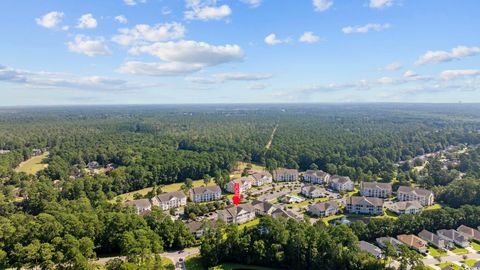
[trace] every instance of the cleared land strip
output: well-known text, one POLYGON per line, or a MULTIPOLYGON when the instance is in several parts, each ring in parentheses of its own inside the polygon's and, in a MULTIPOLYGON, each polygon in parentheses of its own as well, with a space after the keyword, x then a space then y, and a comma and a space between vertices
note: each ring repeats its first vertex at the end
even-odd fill
POLYGON ((278 127, 278 123, 277 123, 274 128, 270 137, 270 138, 265 147, 265 152, 269 150, 271 146, 275 133, 278 127))

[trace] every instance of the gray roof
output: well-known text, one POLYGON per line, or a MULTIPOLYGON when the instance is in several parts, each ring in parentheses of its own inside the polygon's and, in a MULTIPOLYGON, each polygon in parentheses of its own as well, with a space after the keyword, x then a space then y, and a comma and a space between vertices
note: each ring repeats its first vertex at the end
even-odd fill
POLYGON ((477 230, 464 225, 462 225, 457 228, 457 231, 465 235, 478 241, 480 240, 480 231, 477 230))
POLYGON ((306 175, 317 177, 325 177, 329 174, 321 170, 308 170, 304 173, 304 177, 306 175))
POLYGON ((347 176, 341 176, 335 175, 330 178, 331 180, 329 181, 336 183, 344 184, 348 182, 351 182, 351 179, 347 176))
POLYGON ((390 237, 379 237, 381 238, 377 238, 376 241, 380 246, 384 246, 385 244, 383 243, 387 242, 391 243, 394 247, 398 247, 403 244, 398 240, 396 238, 390 237))
POLYGON ((367 252, 371 254, 376 257, 380 257, 382 254, 382 250, 378 247, 372 244, 365 241, 359 241, 358 245, 359 245, 360 250, 367 252))
POLYGON ((236 183, 243 184, 247 182, 252 182, 254 180, 252 176, 247 176, 249 177, 243 177, 231 180, 230 182, 236 183))
POLYGON ((214 186, 200 187, 193 188, 191 191, 194 195, 199 194, 207 193, 208 192, 212 192, 216 193, 221 192, 221 188, 217 185, 214 186))
POLYGON ((319 187, 320 186, 310 185, 306 185, 304 186, 303 186, 301 190, 303 191, 304 190, 308 190, 306 191, 311 192, 315 190, 319 190, 319 191, 324 193, 326 192, 325 188, 319 187))
POLYGON ((402 201, 394 203, 394 207, 398 210, 405 210, 410 207, 414 207, 418 209, 422 209, 423 207, 419 201, 402 201))
POLYGON ((223 213, 223 215, 227 216, 231 216, 232 218, 237 216, 239 212, 240 212, 243 210, 249 212, 255 212, 255 208, 250 204, 241 204, 237 206, 231 206, 219 211, 219 212, 223 213))
POLYGON ((297 175, 299 174, 298 170, 294 169, 279 168, 279 169, 274 170, 274 175, 286 175, 290 174, 297 175))
POLYGON ((371 182, 362 182, 361 184, 361 188, 378 189, 387 190, 391 190, 392 188, 391 184, 387 183, 371 182))
POLYGON ((353 196, 352 197, 348 197, 346 201, 348 205, 349 204, 355 205, 360 204, 370 204, 376 206, 383 206, 384 202, 384 200, 380 198, 367 197, 353 196))
POLYGON ((318 209, 318 210, 323 212, 327 210, 327 209, 334 208, 338 209, 339 208, 338 204, 334 201, 326 201, 324 202, 319 202, 309 206, 309 210, 312 209, 318 209))
POLYGON ((455 241, 462 242, 468 241, 468 239, 463 235, 455 230, 451 229, 447 230, 443 229, 444 230, 438 230, 437 232, 440 236, 440 234, 446 237, 455 241))
POLYGON ((186 198, 185 194, 181 191, 177 191, 173 192, 163 193, 156 196, 159 201, 161 202, 165 202, 169 201, 173 198, 177 198, 180 199, 186 198))
POLYGON ((252 203, 252 206, 256 209, 262 212, 267 212, 272 208, 279 208, 273 204, 269 202, 265 201, 254 200, 252 203))
POLYGON ((268 172, 257 172, 251 175, 255 180, 259 180, 265 177, 271 178, 273 176, 268 172))
POLYGON ((414 195, 425 197, 430 195, 434 193, 432 191, 420 188, 416 188, 407 186, 400 186, 397 192, 400 193, 407 193, 416 194, 414 195))
POLYGON ((421 238, 426 241, 430 243, 432 243, 437 246, 439 246, 439 243, 441 239, 438 235, 426 230, 423 230, 417 235, 421 238))
POLYGON ((138 200, 134 200, 125 202, 126 205, 136 206, 134 207, 138 208, 142 208, 142 209, 146 208, 151 207, 151 203, 149 199, 136 199, 138 200))

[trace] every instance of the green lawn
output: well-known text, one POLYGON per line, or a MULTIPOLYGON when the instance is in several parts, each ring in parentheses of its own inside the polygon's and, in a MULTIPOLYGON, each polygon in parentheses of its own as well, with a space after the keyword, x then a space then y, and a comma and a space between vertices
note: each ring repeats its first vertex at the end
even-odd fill
POLYGON ((428 249, 428 253, 432 256, 435 257, 439 256, 443 256, 447 255, 447 252, 435 248, 430 246, 428 249))
POLYGON ((460 270, 463 268, 458 265, 450 262, 444 262, 446 263, 442 263, 436 266, 439 266, 437 267, 443 268, 447 266, 449 266, 456 270, 460 270))
MULTIPOLYGON (((142 195, 143 196, 145 195, 153 189, 153 187, 148 187, 150 188, 145 188, 140 190, 134 191, 127 193, 119 195, 112 200, 113 202, 117 200, 117 198, 121 198, 121 201, 133 200, 134 194, 138 193, 142 195)), ((172 192, 181 190, 181 186, 185 183, 173 183, 175 184, 171 184, 163 186, 162 189, 163 192, 172 192)), ((193 187, 197 187, 204 186, 205 184, 203 180, 196 180, 194 181, 193 182, 193 187)), ((210 186, 215 185, 215 184, 212 180, 208 185, 210 186)))
POLYGON ((471 259, 461 262, 466 265, 471 267, 472 266, 477 262, 477 260, 471 259))
POLYGON ((49 165, 45 163, 45 161, 48 157, 49 154, 50 153, 46 152, 41 155, 33 157, 19 164, 19 166, 14 170, 17 172, 23 172, 27 174, 35 174, 40 171, 44 169, 49 165))
POLYGON ((168 258, 164 257, 160 258, 162 259, 162 265, 164 268, 165 269, 170 270, 174 270, 175 268, 175 267, 172 260, 168 258))
POLYGON ((357 195, 357 194, 359 191, 359 190, 356 186, 354 190, 355 191, 348 192, 347 195, 349 197, 357 195))
POLYGON ((325 223, 326 225, 330 225, 329 224, 328 222, 334 219, 340 218, 344 216, 345 215, 342 214, 338 215, 334 215, 327 217, 321 219, 321 221, 325 223))
POLYGON ((469 253, 468 250, 467 250, 464 248, 456 248, 452 250, 450 250, 454 253, 460 255, 464 254, 468 254, 469 253))
POLYGON ((434 204, 425 208, 424 210, 426 211, 431 210, 441 209, 442 207, 441 205, 437 203, 438 204, 434 204))
POLYGON ((471 242, 471 247, 477 251, 480 251, 480 244, 479 244, 475 242, 471 242))
POLYGON ((242 230, 244 228, 246 228, 258 225, 260 221, 260 219, 258 218, 255 219, 249 222, 239 225, 239 229, 242 230))

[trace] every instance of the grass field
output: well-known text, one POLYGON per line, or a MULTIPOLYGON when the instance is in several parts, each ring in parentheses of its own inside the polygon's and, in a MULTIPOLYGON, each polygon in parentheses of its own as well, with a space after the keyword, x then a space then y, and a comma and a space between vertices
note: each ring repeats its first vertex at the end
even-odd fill
POLYGON ((462 262, 462 263, 468 266, 472 267, 472 266, 478 261, 474 259, 471 259, 467 260, 462 262))
POLYGON ((452 249, 451 251, 456 254, 460 255, 464 254, 468 254, 469 253, 468 250, 467 250, 464 248, 454 248, 456 249, 452 249))
POLYGON ((428 249, 428 253, 432 256, 435 257, 440 256, 444 256, 448 254, 446 252, 439 249, 437 249, 433 247, 430 246, 428 249))
POLYGON ((244 228, 246 228, 258 225, 260 221, 260 220, 261 219, 257 218, 253 220, 244 224, 239 225, 239 229, 242 230, 244 228))
POLYGON ((329 225, 329 223, 328 222, 334 219, 343 217, 345 215, 334 215, 332 216, 326 217, 321 219, 321 220, 324 224, 329 225))
POLYGON ((41 155, 33 157, 21 163, 20 164, 15 170, 17 172, 23 172, 29 174, 35 174, 40 171, 44 169, 49 165, 45 163, 45 161, 48 157, 49 154, 50 153, 46 152, 41 155))
POLYGON ((442 207, 441 205, 437 203, 438 204, 434 204, 425 208, 424 210, 426 211, 431 210, 441 209, 442 207))
POLYGON ((475 242, 471 242, 471 247, 477 251, 480 251, 480 244, 479 244, 475 242))
MULTIPOLYGON (((255 266, 240 264, 230 263, 226 263, 209 269, 218 270, 240 270, 238 269, 247 270, 279 270, 279 268, 274 268, 255 266)), ((194 255, 190 257, 187 257, 185 262, 186 268, 188 270, 207 270, 207 268, 202 265, 201 262, 199 255, 194 255)))
POLYGON ((463 268, 458 265, 450 262, 444 262, 446 263, 442 263, 436 266, 440 267, 438 268, 443 268, 449 266, 456 270, 460 270, 463 268))
MULTIPOLYGON (((112 200, 112 201, 116 201, 118 197, 122 201, 133 200, 134 194, 138 193, 142 195, 143 196, 145 195, 152 190, 152 187, 148 187, 150 188, 145 188, 140 190, 134 191, 127 193, 119 195, 112 200)), ((181 186, 185 183, 173 183, 175 184, 171 184, 163 186, 162 189, 163 192, 170 192, 177 191, 181 190, 181 186)), ((205 184, 203 180, 196 180, 194 181, 193 182, 193 187, 197 187, 204 186, 205 184)), ((210 186, 215 185, 215 184, 212 180, 208 185, 210 186)))

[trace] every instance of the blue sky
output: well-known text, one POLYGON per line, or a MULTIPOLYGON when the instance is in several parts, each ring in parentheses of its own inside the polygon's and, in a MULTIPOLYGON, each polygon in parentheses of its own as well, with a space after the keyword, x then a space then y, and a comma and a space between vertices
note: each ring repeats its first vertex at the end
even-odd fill
POLYGON ((0 106, 25 105, 207 103, 359 102, 480 102, 480 0, 351 0, 127 0, 77 1, 43 0, 34 6, 30 0, 3 1, 0 11, 0 106))

